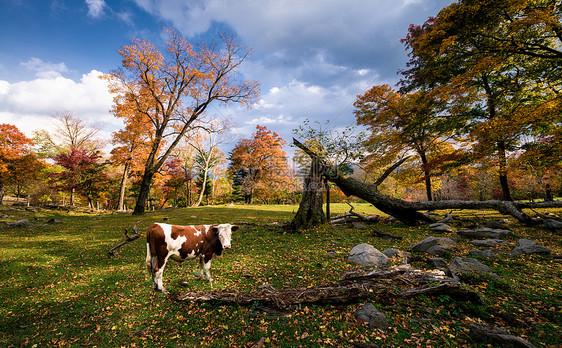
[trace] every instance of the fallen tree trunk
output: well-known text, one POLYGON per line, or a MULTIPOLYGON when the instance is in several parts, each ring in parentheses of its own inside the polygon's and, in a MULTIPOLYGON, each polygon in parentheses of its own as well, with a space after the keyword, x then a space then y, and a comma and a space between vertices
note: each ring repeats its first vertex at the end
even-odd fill
POLYGON ((432 218, 419 211, 462 209, 495 210, 503 214, 512 216, 520 222, 528 226, 534 226, 542 223, 542 219, 535 219, 524 213, 521 209, 562 207, 562 201, 540 202, 541 203, 491 200, 485 201, 463 201, 457 200, 414 202, 406 201, 389 196, 378 191, 378 187, 386 177, 390 174, 391 170, 397 168, 396 164, 390 168, 373 184, 361 182, 351 177, 346 177, 341 174, 327 162, 319 159, 317 155, 297 140, 293 138, 293 144, 324 166, 327 178, 338 186, 346 196, 355 196, 373 204, 376 208, 406 224, 411 225, 435 222, 432 218))
POLYGON ((231 290, 204 292, 187 292, 176 294, 175 299, 179 301, 235 303, 241 305, 255 305, 256 301, 263 305, 282 310, 287 310, 288 305, 303 304, 340 304, 353 303, 368 299, 374 299, 382 302, 398 298, 409 298, 421 295, 436 295, 445 294, 462 301, 470 301, 481 304, 481 299, 477 293, 461 286, 451 278, 436 278, 432 275, 421 271, 412 272, 392 271, 384 271, 362 276, 350 277, 345 278, 336 283, 317 287, 276 289, 269 285, 263 286, 257 291, 248 293, 231 290), (436 286, 427 286, 428 283, 438 281, 443 283, 436 286))

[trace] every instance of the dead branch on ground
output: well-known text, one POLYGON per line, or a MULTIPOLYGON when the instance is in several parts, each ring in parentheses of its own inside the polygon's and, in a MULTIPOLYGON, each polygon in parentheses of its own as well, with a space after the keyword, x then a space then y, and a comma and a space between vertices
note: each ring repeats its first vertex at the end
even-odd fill
POLYGON ((115 254, 114 252, 118 249, 124 245, 137 239, 141 236, 139 232, 137 230, 137 225, 142 221, 140 220, 133 226, 133 230, 134 234, 130 236, 129 237, 128 231, 125 227, 124 232, 126 238, 125 241, 124 241, 120 243, 108 250, 107 254, 109 255, 107 256, 114 256, 115 254))

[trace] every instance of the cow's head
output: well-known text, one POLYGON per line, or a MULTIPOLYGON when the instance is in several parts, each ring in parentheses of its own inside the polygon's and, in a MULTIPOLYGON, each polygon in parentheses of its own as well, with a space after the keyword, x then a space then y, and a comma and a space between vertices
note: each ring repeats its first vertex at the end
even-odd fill
POLYGON ((220 225, 213 226, 213 232, 218 234, 218 237, 221 244, 223 248, 227 249, 231 247, 231 233, 239 229, 240 228, 236 225, 224 224, 218 224, 220 225))

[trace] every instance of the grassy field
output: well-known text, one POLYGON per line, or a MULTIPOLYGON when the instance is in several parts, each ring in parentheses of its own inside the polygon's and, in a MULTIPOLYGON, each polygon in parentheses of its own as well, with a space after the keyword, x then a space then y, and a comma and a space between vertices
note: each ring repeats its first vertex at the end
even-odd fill
MULTIPOLYGON (((323 227, 298 235, 286 234, 273 224, 290 220, 297 206, 232 206, 191 208, 151 212, 142 217, 120 214, 63 213, 50 210, 32 212, 0 205, 0 222, 12 222, 25 218, 30 220, 29 227, 8 229, 0 223, 0 347, 88 346, 92 347, 250 347, 265 337, 265 347, 347 347, 354 343, 375 344, 385 347, 487 347, 472 341, 468 334, 468 323, 481 322, 500 327, 540 347, 561 347, 562 301, 560 260, 539 256, 510 257, 503 255, 492 261, 484 261, 500 278, 477 277, 468 284, 482 296, 485 304, 479 305, 455 301, 447 295, 374 303, 387 317, 391 325, 388 330, 370 329, 351 315, 363 304, 293 306, 291 316, 278 316, 260 312, 256 306, 243 306, 178 302, 168 295, 153 292, 144 262, 146 249, 143 237, 123 247, 110 259, 106 254, 108 249, 123 240, 124 228, 131 228, 138 220, 142 232, 154 220, 177 224, 238 222, 243 228, 233 235, 233 247, 213 262, 214 290, 231 288, 241 291, 256 290, 260 285, 269 284, 277 288, 314 286, 335 281, 345 272, 357 268, 346 261, 349 250, 356 244, 367 242, 382 250, 392 247, 404 250, 431 234, 426 226, 408 227, 398 223, 381 223, 365 229, 323 227), (403 237, 402 241, 389 241, 369 236, 372 229, 403 237), (337 258, 328 257, 326 250, 335 250, 337 258), (47 220, 55 218, 58 223, 49 224, 47 220)), ((164 284, 171 293, 210 290, 209 283, 195 279, 196 261, 182 264, 170 263, 164 273, 164 284), (180 286, 181 279, 187 279, 188 289, 180 286)), ((562 254, 562 237, 540 229, 526 228, 513 223, 514 238, 501 251, 509 251, 518 238, 530 238, 550 248, 554 254, 562 254)), ((471 247, 465 240, 460 240, 457 255, 466 256, 471 247)), ((356 205, 356 212, 370 214, 377 212, 367 205, 356 205)), ((334 214, 349 210, 347 205, 331 206, 334 214)), ((498 219, 503 217, 479 212, 481 219, 498 219)))

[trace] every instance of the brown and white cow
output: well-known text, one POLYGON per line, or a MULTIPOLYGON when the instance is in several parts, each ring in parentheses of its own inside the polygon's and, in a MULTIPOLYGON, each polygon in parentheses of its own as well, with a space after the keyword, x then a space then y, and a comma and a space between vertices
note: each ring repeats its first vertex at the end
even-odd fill
POLYGON ((213 282, 210 273, 211 261, 214 255, 221 255, 223 250, 231 247, 231 234, 240 227, 231 224, 179 226, 161 223, 154 223, 147 229, 147 253, 146 262, 149 272, 152 276, 153 284, 153 288, 158 291, 167 292, 162 283, 162 275, 166 264, 169 258, 178 262, 182 262, 188 259, 193 259, 199 256, 199 275, 202 279, 204 273, 209 282, 213 282))

